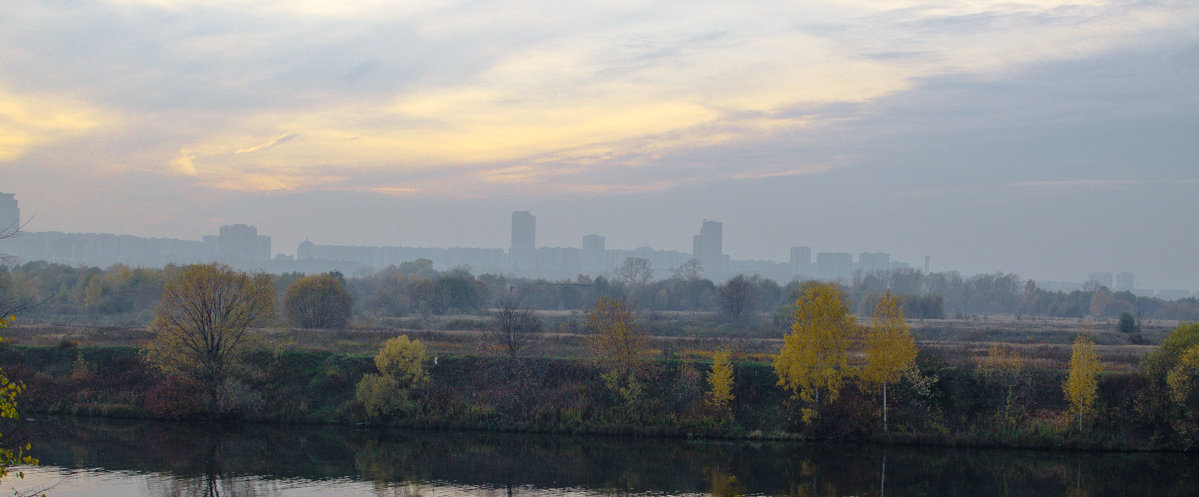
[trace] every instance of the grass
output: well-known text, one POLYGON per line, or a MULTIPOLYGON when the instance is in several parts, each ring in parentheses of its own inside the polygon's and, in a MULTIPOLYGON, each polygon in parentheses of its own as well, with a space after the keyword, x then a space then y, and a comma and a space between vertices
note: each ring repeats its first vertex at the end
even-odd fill
MULTIPOLYGON (((1132 344, 1130 336, 1116 332, 1116 320, 1001 316, 967 316, 960 319, 914 320, 908 321, 920 349, 935 354, 953 366, 971 366, 997 344, 1014 349, 1033 369, 1061 369, 1068 367, 1072 341, 1081 328, 1095 335, 1098 351, 1107 371, 1133 371, 1154 346, 1132 344)), ((402 334, 422 341, 433 355, 491 355, 500 353, 487 339, 486 316, 454 315, 357 320, 350 329, 318 330, 273 327, 260 331, 269 344, 284 349, 321 351, 354 355, 373 355, 386 340, 402 334)), ((762 316, 756 326, 732 330, 708 314, 651 312, 639 320, 648 335, 648 342, 656 357, 706 361, 714 350, 730 349, 738 360, 769 362, 782 346, 781 329, 774 334, 762 332, 767 317, 762 316)), ((19 320, 3 332, 6 343, 46 346, 68 345, 144 347, 155 335, 147 327, 73 324, 50 321, 19 320)), ((547 330, 528 345, 523 355, 576 359, 590 357, 583 329, 583 315, 576 311, 541 311, 547 330)), ((1154 344, 1179 323, 1157 320, 1143 323, 1142 337, 1154 344)))

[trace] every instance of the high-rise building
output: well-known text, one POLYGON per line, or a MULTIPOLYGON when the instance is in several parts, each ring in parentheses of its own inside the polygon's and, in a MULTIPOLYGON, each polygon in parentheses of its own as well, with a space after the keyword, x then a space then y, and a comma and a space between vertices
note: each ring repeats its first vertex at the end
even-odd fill
MULTIPOLYGON (((221 226, 219 230, 220 257, 226 261, 247 263, 257 261, 258 259, 260 243, 256 227, 243 224, 221 226)), ((267 245, 269 251, 269 241, 267 245)))
POLYGON ((812 253, 810 247, 802 246, 804 247, 791 247, 790 252, 790 262, 791 270, 793 275, 811 275, 811 261, 812 253))
POLYGON ((889 254, 880 252, 863 252, 859 254, 859 261, 858 266, 864 273, 868 273, 876 271, 884 271, 890 269, 891 263, 889 254))
POLYGON ((20 227, 20 214, 18 202, 15 198, 15 194, 7 193, 0 193, 0 234, 10 234, 15 231, 20 227))
POLYGON ((837 253, 821 252, 816 254, 816 273, 821 279, 834 280, 840 278, 847 278, 851 276, 853 271, 853 256, 849 253, 837 253))
POLYGON ((582 242, 581 261, 583 271, 590 273, 593 272, 603 272, 607 270, 605 252, 605 238, 597 234, 583 236, 582 242))
POLYGON ((536 247, 535 240, 535 217, 527 211, 517 211, 512 213, 511 234, 511 249, 533 249, 536 247))
POLYGON ((511 232, 511 244, 509 252, 511 267, 523 270, 536 270, 537 262, 535 238, 535 217, 527 211, 517 211, 512 213, 511 232))
POLYGON ((725 267, 722 246, 722 223, 705 219, 702 224, 700 234, 693 237, 693 257, 699 261, 705 270, 721 270, 725 267))
POLYGON ((255 255, 255 260, 260 262, 265 261, 269 261, 271 258, 271 237, 263 235, 258 235, 257 239, 255 255))
POLYGON ((1130 291, 1134 288, 1135 284, 1134 274, 1129 272, 1121 272, 1116 274, 1114 291, 1130 291))

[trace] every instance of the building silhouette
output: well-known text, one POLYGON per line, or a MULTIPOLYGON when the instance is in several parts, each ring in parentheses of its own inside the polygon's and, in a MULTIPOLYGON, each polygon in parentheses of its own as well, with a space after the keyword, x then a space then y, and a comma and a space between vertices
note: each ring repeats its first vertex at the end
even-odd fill
POLYGON ((812 252, 810 247, 803 246, 801 247, 791 247, 790 252, 790 259, 789 261, 792 276, 808 275, 812 275, 811 262, 812 252))
POLYGON ((1135 281, 1134 274, 1129 272, 1121 272, 1116 274, 1114 291, 1131 291, 1135 286, 1135 281))
POLYGON ((0 193, 0 233, 6 234, 10 234, 15 231, 20 227, 20 212, 18 204, 14 194, 8 193, 0 193))
POLYGON ((719 272, 724 270, 728 265, 722 249, 722 223, 705 219, 702 224, 700 234, 693 236, 693 257, 701 263, 706 272, 719 272))
POLYGON ((511 240, 509 254, 513 269, 532 270, 538 268, 535 238, 535 217, 529 211, 517 211, 512 213, 511 230, 511 240))
POLYGON ((595 273, 607 271, 608 267, 605 255, 605 238, 597 234, 591 234, 583 237, 582 242, 582 251, 581 256, 582 270, 586 273, 595 273))

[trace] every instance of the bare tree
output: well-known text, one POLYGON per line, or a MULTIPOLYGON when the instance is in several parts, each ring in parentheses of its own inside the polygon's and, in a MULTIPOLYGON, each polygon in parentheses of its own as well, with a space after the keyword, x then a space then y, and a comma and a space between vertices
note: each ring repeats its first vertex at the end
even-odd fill
MULTIPOLYGON (((2 319, 22 311, 38 305, 38 303, 29 298, 23 299, 19 299, 13 296, 10 292, 10 288, 0 287, 0 319, 2 319)), ((0 227, 0 248, 9 248, 4 240, 10 240, 20 235, 23 225, 13 223, 4 227, 0 227)), ((0 264, 7 264, 12 258, 11 254, 0 252, 0 264)))
POLYGON ((722 316, 734 323, 743 324, 747 322, 752 315, 754 310, 755 297, 754 293, 758 282, 759 277, 748 278, 743 275, 738 275, 718 287, 717 292, 719 308, 722 316))
POLYGON ((540 318, 532 309, 518 304, 515 298, 510 297, 503 300, 493 315, 494 322, 488 330, 491 340, 494 342, 512 358, 516 358, 522 349, 538 334, 543 331, 543 323, 540 318))
POLYGON ((703 271, 702 265, 698 259, 693 258, 685 263, 671 270, 673 278, 686 281, 689 281, 698 279, 703 271))
POLYGON ((631 257, 625 259, 622 265, 615 270, 615 276, 619 279, 624 281, 631 286, 636 287, 645 286, 653 277, 653 268, 651 263, 648 259, 637 257, 631 257))
POLYGON ((156 333, 155 341, 147 350, 148 359, 168 374, 178 375, 193 381, 203 388, 207 397, 204 401, 210 413, 219 414, 225 397, 225 383, 232 377, 236 364, 251 345, 250 328, 267 323, 274 318, 274 290, 270 275, 242 273, 222 264, 187 265, 164 285, 162 300, 155 311, 151 327, 156 333))

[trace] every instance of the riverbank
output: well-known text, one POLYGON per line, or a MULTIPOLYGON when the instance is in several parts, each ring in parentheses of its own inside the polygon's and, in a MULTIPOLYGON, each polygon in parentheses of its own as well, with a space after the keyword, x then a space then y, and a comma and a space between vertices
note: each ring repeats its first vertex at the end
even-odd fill
POLYGON ((346 426, 259 423, 189 423, 125 420, 41 417, 35 422, 21 424, 22 434, 30 436, 43 466, 24 470, 29 488, 55 487, 47 494, 62 497, 112 497, 132 495, 301 495, 316 496, 437 495, 517 495, 526 497, 632 495, 912 495, 1125 495, 1192 496, 1199 474, 1194 455, 1175 453, 1114 453, 907 447, 833 443, 782 443, 396 429, 358 429, 346 426))
MULTIPOLYGON (((439 356, 426 362, 429 382, 413 392, 409 410, 384 419, 369 420, 353 396, 357 382, 374 368, 370 356, 306 350, 277 349, 255 351, 229 385, 219 417, 229 420, 280 423, 381 424, 398 427, 704 438, 808 440, 833 439, 916 445, 1125 450, 1193 450, 1152 418, 1153 399, 1144 377, 1136 373, 1111 373, 1100 377, 1097 415, 1080 430, 1067 416, 1061 387, 1066 372, 1048 369, 987 370, 952 366, 945 359, 923 353, 919 360, 919 376, 896 385, 889 393, 889 431, 883 432, 879 395, 849 387, 814 423, 802 424, 796 403, 780 388, 770 363, 743 361, 735 364, 732 409, 722 412, 705 403, 709 362, 675 360, 649 360, 638 374, 643 390, 633 399, 613 392, 602 379, 602 371, 589 361, 540 357, 512 359, 471 355, 439 356)), ((193 420, 210 419, 211 406, 200 405, 194 385, 155 372, 134 347, 84 347, 68 345, 51 347, 0 345, 0 368, 27 386, 20 398, 20 412, 86 416, 193 420)))

